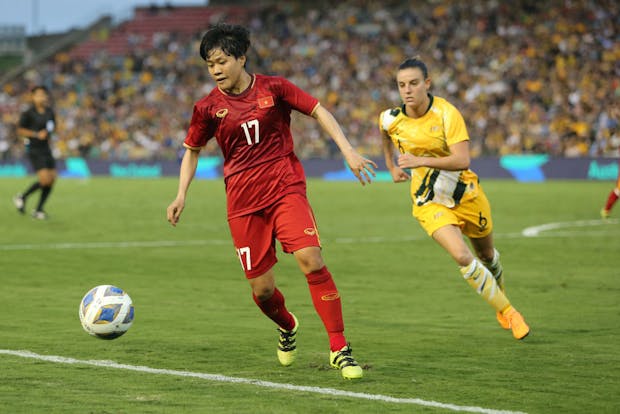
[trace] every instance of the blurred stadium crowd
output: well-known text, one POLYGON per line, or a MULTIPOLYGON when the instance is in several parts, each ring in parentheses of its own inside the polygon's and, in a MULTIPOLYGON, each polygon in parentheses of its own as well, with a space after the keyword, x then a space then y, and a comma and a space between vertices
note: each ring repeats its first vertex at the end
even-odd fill
MULTIPOLYGON (((315 96, 336 115, 349 139, 367 156, 380 156, 381 140, 376 122, 380 111, 401 104, 394 79, 396 68, 407 56, 419 55, 427 62, 433 82, 432 93, 447 98, 461 110, 468 126, 473 157, 540 152, 565 157, 596 156, 619 156, 620 138, 619 123, 608 115, 620 97, 620 3, 614 0, 482 1, 435 0, 426 2, 383 1, 289 2, 256 8, 244 21, 229 21, 246 25, 252 30, 253 48, 249 56, 249 71, 284 76, 315 96)), ((27 71, 24 75, 1 87, 0 158, 19 158, 24 147, 15 134, 15 126, 32 84, 44 84, 51 89, 59 123, 55 145, 56 155, 135 160, 176 159, 192 113, 193 103, 214 88, 205 65, 197 53, 202 32, 184 40, 171 33, 160 33, 145 42, 128 35, 128 42, 137 43, 132 53, 122 57, 99 54, 83 62, 72 58, 69 50, 27 71)), ((338 156, 336 148, 326 138, 316 122, 295 114, 292 126, 298 154, 303 158, 338 156)), ((209 145, 207 151, 216 153, 218 149, 209 145)))

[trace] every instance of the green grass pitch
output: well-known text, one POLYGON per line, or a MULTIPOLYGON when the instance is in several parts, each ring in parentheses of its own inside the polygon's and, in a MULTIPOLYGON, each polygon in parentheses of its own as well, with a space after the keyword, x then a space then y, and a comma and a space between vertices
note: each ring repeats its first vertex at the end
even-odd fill
MULTIPOLYGON (((497 248, 502 252, 508 296, 529 322, 533 332, 523 341, 516 341, 495 322, 493 310, 466 285, 453 261, 424 234, 411 215, 407 184, 375 183, 366 187, 350 182, 309 181, 309 194, 322 236, 324 258, 341 290, 347 334, 359 362, 366 366, 364 379, 354 382, 342 380, 338 372, 327 368, 327 338, 311 303, 305 280, 291 256, 280 253, 275 275, 289 307, 300 319, 298 362, 288 368, 279 367, 275 354, 276 328, 255 306, 230 240, 225 216, 224 189, 221 181, 195 181, 190 189, 186 209, 177 229, 165 221, 165 209, 176 193, 176 179, 142 180, 59 180, 47 204, 50 221, 40 222, 16 213, 9 198, 30 183, 31 179, 0 179, 0 350, 24 351, 83 360, 106 360, 128 365, 220 375, 426 401, 482 409, 545 413, 614 413, 620 411, 620 229, 620 206, 605 224, 597 215, 613 183, 576 181, 535 183, 487 180, 482 182, 493 207, 497 248), (98 340, 83 332, 77 316, 78 303, 87 290, 98 284, 114 284, 129 292, 137 309, 134 325, 125 336, 113 341, 98 340), (524 237, 524 228, 562 222, 554 228, 542 228, 537 237, 524 237)), ((431 413, 452 412, 445 408, 280 389, 76 364, 63 364, 0 353, 0 412, 13 413, 431 413)))

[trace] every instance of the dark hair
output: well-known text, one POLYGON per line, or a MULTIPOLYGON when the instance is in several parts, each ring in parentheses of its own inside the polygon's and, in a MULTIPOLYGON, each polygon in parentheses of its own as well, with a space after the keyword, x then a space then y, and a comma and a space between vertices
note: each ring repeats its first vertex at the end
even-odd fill
POLYGON ((204 35, 200 45, 200 56, 206 61, 211 51, 216 48, 220 48, 225 54, 238 58, 245 55, 250 45, 250 34, 249 30, 242 26, 238 25, 232 25, 224 23, 218 23, 210 28, 204 35))
POLYGON ((428 72, 426 64, 418 57, 420 56, 415 56, 415 57, 407 59, 400 64, 398 68, 399 71, 404 69, 411 68, 419 68, 423 75, 424 79, 428 79, 428 72))
POLYGON ((49 91, 47 87, 43 85, 37 85, 33 87, 32 87, 30 91, 33 95, 37 90, 41 90, 43 91, 49 95, 49 91))

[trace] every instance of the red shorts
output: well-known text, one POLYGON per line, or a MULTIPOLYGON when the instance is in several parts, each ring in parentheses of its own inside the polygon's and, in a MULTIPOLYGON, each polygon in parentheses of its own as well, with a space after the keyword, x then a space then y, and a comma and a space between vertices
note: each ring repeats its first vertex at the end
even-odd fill
POLYGON ((284 196, 276 202, 262 210, 246 215, 229 219, 229 225, 234 245, 243 269, 248 279, 260 276, 270 270, 277 261, 275 247, 275 240, 279 241, 284 252, 291 253, 303 248, 313 246, 320 246, 320 240, 313 212, 306 197, 300 194, 294 193, 284 196))

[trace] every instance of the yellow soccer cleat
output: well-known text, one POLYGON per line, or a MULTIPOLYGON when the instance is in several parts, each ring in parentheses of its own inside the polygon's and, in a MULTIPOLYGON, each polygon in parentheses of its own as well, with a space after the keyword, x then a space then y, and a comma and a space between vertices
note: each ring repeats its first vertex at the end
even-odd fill
POLYGON ((344 379, 358 379, 363 377, 363 370, 351 355, 352 350, 348 344, 338 351, 330 352, 330 366, 335 369, 339 369, 344 379))
POLYGON ((291 313, 294 319, 295 323, 293 330, 288 331, 281 328, 277 329, 279 333, 279 340, 277 352, 278 359, 282 366, 288 366, 292 364, 295 360, 297 352, 296 345, 296 335, 299 325, 297 318, 291 313))
POLYGON ((520 340, 526 337, 530 333, 530 329, 519 312, 511 306, 510 308, 503 313, 503 317, 508 320, 510 328, 513 334, 513 337, 520 340))
POLYGON ((609 211, 604 208, 600 211, 601 218, 604 219, 608 219, 610 215, 610 211, 609 211))

